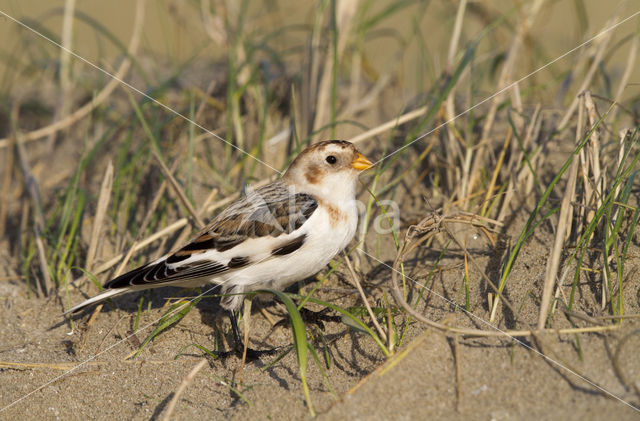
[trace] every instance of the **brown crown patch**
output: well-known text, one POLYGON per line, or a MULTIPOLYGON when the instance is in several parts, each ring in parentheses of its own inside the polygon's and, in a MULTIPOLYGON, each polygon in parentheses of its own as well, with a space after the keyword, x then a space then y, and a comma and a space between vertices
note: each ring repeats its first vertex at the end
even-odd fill
POLYGON ((328 141, 323 141, 315 143, 309 146, 304 152, 307 152, 312 151, 316 149, 322 148, 330 144, 338 146, 340 146, 342 149, 351 148, 353 147, 353 144, 347 141, 339 140, 326 140, 328 141))

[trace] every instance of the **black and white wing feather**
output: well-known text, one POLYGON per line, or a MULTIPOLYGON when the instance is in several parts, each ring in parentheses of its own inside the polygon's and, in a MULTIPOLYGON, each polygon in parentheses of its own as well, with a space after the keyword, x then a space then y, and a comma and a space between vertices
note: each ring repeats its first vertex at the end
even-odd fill
POLYGON ((251 192, 231 205, 220 214, 190 242, 178 250, 162 258, 115 278, 103 286, 108 289, 141 286, 149 287, 153 285, 212 278, 223 273, 246 266, 256 261, 275 256, 291 253, 301 247, 306 237, 301 228, 319 206, 317 200, 309 194, 291 192, 288 186, 281 182, 277 182, 251 192), (270 237, 273 241, 260 241, 270 237))

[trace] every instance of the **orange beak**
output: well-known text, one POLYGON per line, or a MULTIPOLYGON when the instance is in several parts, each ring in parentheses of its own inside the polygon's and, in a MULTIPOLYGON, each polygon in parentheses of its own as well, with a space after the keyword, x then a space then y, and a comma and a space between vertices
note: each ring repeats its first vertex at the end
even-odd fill
POLYGON ((355 158, 352 162, 351 164, 352 168, 353 168, 359 171, 363 171, 368 169, 372 167, 373 163, 360 153, 357 153, 356 157, 355 158))

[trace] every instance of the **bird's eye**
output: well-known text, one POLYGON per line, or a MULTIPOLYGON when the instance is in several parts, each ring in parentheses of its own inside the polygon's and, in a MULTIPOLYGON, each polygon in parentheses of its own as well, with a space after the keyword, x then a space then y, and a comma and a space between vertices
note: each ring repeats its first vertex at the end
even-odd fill
POLYGON ((326 162, 332 165, 336 163, 337 162, 337 158, 335 156, 331 155, 330 155, 326 157, 326 162))

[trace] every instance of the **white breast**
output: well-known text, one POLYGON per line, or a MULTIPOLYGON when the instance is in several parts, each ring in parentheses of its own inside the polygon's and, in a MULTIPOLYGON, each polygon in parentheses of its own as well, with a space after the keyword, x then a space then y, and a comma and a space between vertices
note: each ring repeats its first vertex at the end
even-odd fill
MULTIPOLYGON (((357 226, 358 215, 355 201, 344 203, 338 209, 320 205, 317 209, 299 230, 285 236, 279 236, 277 240, 286 241, 287 237, 295 238, 302 234, 306 234, 305 242, 300 248, 289 254, 280 256, 254 256, 256 260, 251 265, 226 274, 212 282, 223 284, 222 293, 231 293, 247 292, 263 289, 274 289, 281 290, 295 282, 311 276, 323 269, 333 257, 345 248, 354 236, 357 226)), ((239 306, 241 297, 225 300, 224 305, 228 308, 239 306)), ((273 238, 263 240, 273 242, 273 238)))

